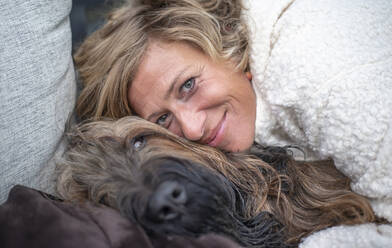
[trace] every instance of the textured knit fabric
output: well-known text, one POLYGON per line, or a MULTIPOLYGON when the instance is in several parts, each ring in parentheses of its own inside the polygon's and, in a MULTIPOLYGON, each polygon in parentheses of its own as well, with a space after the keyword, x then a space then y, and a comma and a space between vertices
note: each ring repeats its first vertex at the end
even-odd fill
MULTIPOLYGON (((310 158, 333 158, 338 169, 352 179, 352 189, 356 192, 371 198, 371 203, 377 215, 382 216, 392 221, 392 1, 388 0, 367 1, 363 0, 319 0, 247 0, 249 23, 251 30, 251 65, 253 77, 253 83, 257 96, 257 109, 256 138, 261 144, 272 145, 297 145, 305 149, 310 158)), ((378 231, 370 226, 368 232, 369 237, 378 231)), ((366 234, 363 227, 358 227, 358 236, 366 234)), ((392 247, 392 236, 388 237, 388 247, 392 247)), ((352 227, 348 233, 356 233, 352 227)), ((338 245, 328 247, 342 247, 338 245)), ((338 232, 342 229, 333 229, 338 232)))
POLYGON ((71 0, 52 1, 48 0, 1 0, 0 5, 0 136, 0 203, 4 200, 11 186, 17 184, 22 184, 46 191, 50 191, 51 181, 47 162, 53 154, 60 140, 64 128, 64 124, 74 104, 76 91, 73 65, 71 55, 71 35, 68 15, 71 8, 71 0))
POLYGON ((370 224, 366 224, 355 226, 340 226, 332 227, 328 229, 318 232, 312 235, 307 238, 301 243, 300 248, 387 248, 391 247, 392 231, 392 225, 377 225, 372 223, 370 224))

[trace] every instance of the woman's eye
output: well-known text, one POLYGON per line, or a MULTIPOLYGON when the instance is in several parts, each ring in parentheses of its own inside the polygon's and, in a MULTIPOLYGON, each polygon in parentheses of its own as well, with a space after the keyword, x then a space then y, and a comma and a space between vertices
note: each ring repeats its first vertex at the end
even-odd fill
POLYGON ((162 115, 157 119, 156 123, 159 125, 164 126, 167 120, 168 116, 168 114, 164 114, 162 115))
POLYGON ((195 78, 191 78, 186 81, 185 82, 181 87, 180 90, 181 92, 185 92, 186 93, 192 91, 193 87, 194 89, 195 82, 195 78))

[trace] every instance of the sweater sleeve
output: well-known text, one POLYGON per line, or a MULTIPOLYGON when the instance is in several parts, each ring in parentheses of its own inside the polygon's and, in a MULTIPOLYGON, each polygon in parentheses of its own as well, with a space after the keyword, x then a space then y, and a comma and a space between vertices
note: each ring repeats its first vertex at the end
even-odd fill
POLYGON ((249 13, 254 26, 251 30, 251 65, 253 76, 253 84, 258 98, 256 132, 256 140, 263 144, 293 144, 302 147, 316 158, 333 158, 338 169, 351 178, 353 190, 372 199, 372 206, 377 214, 392 221, 392 41, 392 2, 387 0, 363 1, 350 0, 346 1, 332 0, 315 2, 310 0, 287 1, 278 8, 270 10, 260 8, 256 5, 267 5, 274 0, 250 1, 249 13))
POLYGON ((352 226, 337 226, 329 228, 325 230, 320 231, 304 239, 299 246, 301 248, 328 248, 332 247, 345 248, 366 248, 387 247, 391 247, 392 243, 392 225, 378 225, 371 223, 373 224, 367 224, 352 226))

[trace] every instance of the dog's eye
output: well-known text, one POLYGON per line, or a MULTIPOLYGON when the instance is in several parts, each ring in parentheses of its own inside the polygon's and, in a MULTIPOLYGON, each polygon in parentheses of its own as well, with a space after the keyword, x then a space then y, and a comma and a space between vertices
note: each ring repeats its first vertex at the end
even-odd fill
POLYGON ((139 150, 143 148, 145 144, 145 138, 142 136, 137 136, 139 137, 135 137, 132 142, 133 143, 133 147, 135 150, 139 150))

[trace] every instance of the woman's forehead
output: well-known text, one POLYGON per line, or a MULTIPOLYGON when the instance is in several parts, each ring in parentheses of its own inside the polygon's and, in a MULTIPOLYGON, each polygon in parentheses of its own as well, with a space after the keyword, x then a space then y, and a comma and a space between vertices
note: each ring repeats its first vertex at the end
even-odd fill
POLYGON ((163 42, 157 41, 155 42, 151 42, 131 84, 129 88, 128 95, 129 101, 131 106, 137 114, 146 119, 151 114, 162 108, 161 104, 167 99, 171 89, 173 89, 175 84, 187 70, 195 65, 196 61, 200 61, 200 55, 198 51, 185 43, 173 42, 163 42))

